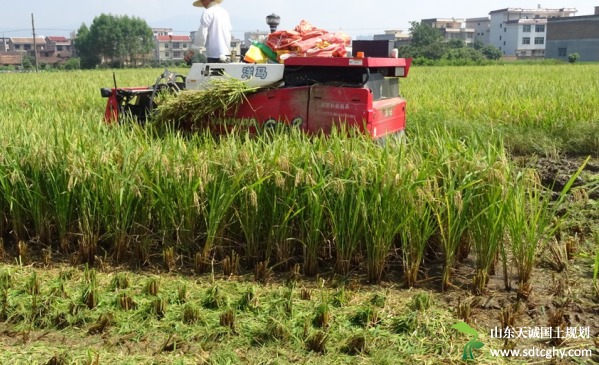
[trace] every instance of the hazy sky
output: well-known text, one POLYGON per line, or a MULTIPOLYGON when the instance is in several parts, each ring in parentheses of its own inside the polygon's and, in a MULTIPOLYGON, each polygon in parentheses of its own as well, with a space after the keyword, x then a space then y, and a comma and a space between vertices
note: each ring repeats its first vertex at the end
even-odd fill
MULTIPOLYGON (((448 1, 444 2, 427 0, 401 1, 393 0, 225 0, 221 6, 225 7, 231 15, 235 37, 241 38, 244 32, 255 30, 268 30, 265 20, 266 16, 274 12, 282 18, 279 29, 293 29, 303 18, 316 26, 330 31, 341 30, 354 38, 359 35, 382 33, 386 29, 409 29, 409 21, 418 21, 425 18, 450 17, 463 18, 488 16, 489 11, 510 7, 535 8, 540 4, 544 8, 574 7, 579 11, 576 15, 588 15, 594 13, 594 6, 599 5, 599 0, 553 0, 549 1, 515 0, 482 0, 448 1)), ((94 17, 103 13, 136 16, 146 20, 151 27, 168 27, 173 29, 176 35, 182 35, 197 29, 203 9, 192 7, 193 0, 24 0, 13 2, 8 0, 2 0, 0 16, 0 36, 31 36, 31 13, 35 13, 36 33, 40 35, 61 35, 68 36, 69 32, 75 30, 83 23, 90 25, 94 17)))

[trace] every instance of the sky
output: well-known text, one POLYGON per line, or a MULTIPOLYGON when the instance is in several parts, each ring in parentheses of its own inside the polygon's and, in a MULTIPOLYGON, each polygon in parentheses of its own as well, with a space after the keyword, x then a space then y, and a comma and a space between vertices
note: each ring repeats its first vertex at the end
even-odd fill
MULTIPOLYGON (((227 9, 231 17, 234 37, 242 39, 245 32, 260 30, 267 31, 266 16, 274 13, 282 18, 279 30, 293 29, 303 20, 307 20, 315 26, 330 31, 343 31, 354 39, 361 35, 380 34, 389 29, 402 29, 407 33, 411 22, 429 18, 470 18, 487 16, 490 11, 509 7, 536 8, 539 4, 544 8, 576 8, 579 16, 594 14, 594 6, 599 6, 599 0, 553 0, 549 1, 513 0, 468 0, 445 2, 426 0, 405 1, 395 0, 227 0, 220 5, 227 9)), ((0 37, 31 37, 31 13, 35 15, 36 35, 53 36, 69 36, 70 32, 77 30, 82 23, 90 25, 95 17, 103 13, 134 16, 144 19, 152 27, 165 27, 174 29, 174 35, 188 35, 190 31, 197 30, 203 9, 192 6, 193 0, 22 0, 8 4, 9 0, 2 0, 0 16, 0 37)))

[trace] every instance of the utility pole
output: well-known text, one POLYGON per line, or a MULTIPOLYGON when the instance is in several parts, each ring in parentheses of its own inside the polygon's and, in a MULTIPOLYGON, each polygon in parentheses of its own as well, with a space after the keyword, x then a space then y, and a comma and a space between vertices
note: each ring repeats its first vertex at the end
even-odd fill
POLYGON ((34 20, 34 16, 32 12, 31 16, 32 20, 33 39, 34 50, 35 60, 35 66, 36 74, 38 71, 38 58, 37 49, 36 38, 34 20))

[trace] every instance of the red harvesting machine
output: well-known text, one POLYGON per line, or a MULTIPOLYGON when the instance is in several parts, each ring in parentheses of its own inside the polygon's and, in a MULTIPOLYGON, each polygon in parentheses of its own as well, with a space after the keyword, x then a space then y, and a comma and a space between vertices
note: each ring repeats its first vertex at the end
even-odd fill
POLYGON ((229 127, 266 128, 281 125, 298 127, 309 133, 323 132, 328 135, 335 124, 358 128, 362 133, 369 134, 373 139, 384 143, 389 137, 400 137, 404 134, 406 119, 406 102, 399 93, 399 78, 407 77, 412 59, 385 57, 370 58, 366 57, 289 57, 281 64, 220 63, 216 64, 194 64, 186 77, 166 71, 153 86, 145 87, 101 89, 102 96, 108 98, 105 119, 107 123, 117 122, 125 115, 133 116, 143 123, 155 108, 154 98, 160 90, 180 91, 206 88, 209 79, 228 76, 247 81, 249 86, 266 86, 278 82, 278 88, 270 87, 252 94, 233 112, 228 112, 216 122, 207 121, 210 128, 217 132, 223 130, 223 122, 229 127))

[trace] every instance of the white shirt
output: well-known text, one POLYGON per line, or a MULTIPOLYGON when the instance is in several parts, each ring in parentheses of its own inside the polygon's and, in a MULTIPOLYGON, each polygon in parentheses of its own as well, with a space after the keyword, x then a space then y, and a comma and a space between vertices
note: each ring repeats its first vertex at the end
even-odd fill
POLYGON ((190 48, 194 51, 199 51, 201 47, 206 47, 207 55, 208 58, 220 58, 221 55, 228 55, 230 48, 232 28, 229 15, 225 9, 221 7, 215 2, 211 2, 203 13, 200 26, 196 35, 194 43, 190 48))

